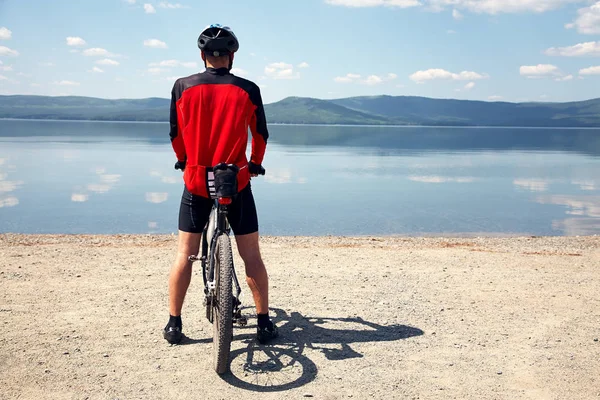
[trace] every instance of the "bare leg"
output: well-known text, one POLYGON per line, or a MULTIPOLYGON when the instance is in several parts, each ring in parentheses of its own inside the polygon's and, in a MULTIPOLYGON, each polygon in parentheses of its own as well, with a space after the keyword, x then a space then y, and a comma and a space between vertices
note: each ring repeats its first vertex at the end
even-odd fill
POLYGON ((178 254, 170 272, 169 283, 169 311, 171 316, 180 316, 185 296, 191 280, 192 272, 192 263, 187 259, 191 255, 198 255, 201 237, 201 234, 183 232, 179 230, 179 235, 178 254))
POLYGON ((267 314, 269 309, 268 286, 268 275, 260 253, 259 244, 259 236, 257 232, 251 234, 235 236, 240 255, 245 264, 246 280, 252 292, 256 308, 257 314, 267 314))

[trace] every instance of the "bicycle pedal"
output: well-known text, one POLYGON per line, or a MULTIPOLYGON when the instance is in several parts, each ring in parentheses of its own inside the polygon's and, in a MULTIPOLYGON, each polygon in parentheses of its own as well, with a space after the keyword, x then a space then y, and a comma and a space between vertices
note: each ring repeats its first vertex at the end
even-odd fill
POLYGON ((234 324, 236 324, 242 327, 246 326, 248 323, 247 318, 243 316, 238 317, 233 319, 234 324))

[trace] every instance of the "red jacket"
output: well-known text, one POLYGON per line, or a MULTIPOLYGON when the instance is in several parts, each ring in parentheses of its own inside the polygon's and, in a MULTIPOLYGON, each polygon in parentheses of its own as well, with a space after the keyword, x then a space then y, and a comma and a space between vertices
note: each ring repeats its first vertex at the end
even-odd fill
POLYGON ((248 140, 248 128, 252 134, 252 144, 251 161, 258 165, 262 164, 268 137, 267 125, 260 91, 257 85, 250 81, 233 75, 225 68, 216 69, 208 68, 205 72, 178 79, 175 83, 172 92, 170 119, 170 135, 173 148, 179 161, 187 161, 184 173, 184 181, 187 188, 191 193, 209 198, 208 175, 214 166, 222 162, 235 164, 241 169, 238 178, 238 191, 244 189, 250 181, 246 152, 248 140))

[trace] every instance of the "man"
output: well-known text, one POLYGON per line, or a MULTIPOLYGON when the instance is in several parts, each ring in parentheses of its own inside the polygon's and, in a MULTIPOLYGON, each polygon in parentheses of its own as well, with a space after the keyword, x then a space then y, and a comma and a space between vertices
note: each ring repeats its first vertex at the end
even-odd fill
POLYGON ((216 24, 208 27, 199 35, 198 44, 206 68, 205 72, 178 79, 175 83, 172 92, 170 123, 170 137, 177 159, 176 168, 184 170, 185 185, 180 208, 178 253, 170 274, 169 283, 169 305, 170 319, 163 331, 164 338, 171 344, 179 343, 183 337, 181 314, 184 299, 191 280, 192 266, 188 256, 198 254, 203 229, 208 219, 214 201, 210 199, 207 176, 212 167, 222 162, 236 164, 240 169, 238 176, 238 194, 229 207, 228 219, 234 233, 240 255, 245 264, 246 278, 254 299, 258 318, 257 339, 263 344, 278 336, 278 330, 270 320, 268 313, 268 276, 260 254, 257 213, 249 179, 256 176, 261 172, 268 134, 265 115, 259 88, 255 83, 230 74, 235 53, 239 48, 238 39, 230 28, 216 24), (250 163, 246 157, 249 127, 252 134, 252 150, 250 163))

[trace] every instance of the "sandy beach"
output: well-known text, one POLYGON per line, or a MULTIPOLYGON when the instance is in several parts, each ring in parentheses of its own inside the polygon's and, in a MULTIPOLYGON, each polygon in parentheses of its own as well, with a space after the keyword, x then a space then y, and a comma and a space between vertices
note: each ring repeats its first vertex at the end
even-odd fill
MULTIPOLYGON (((211 327, 203 315, 201 277, 196 268, 183 313, 185 340, 180 346, 170 346, 160 335, 167 318, 167 277, 176 249, 176 237, 167 235, 93 236, 2 234, 0 238, 0 398, 5 399, 243 399, 251 398, 284 399, 587 399, 600 398, 600 237, 426 238, 264 237, 260 243, 271 281, 271 306, 282 335, 272 346, 260 346, 254 341, 255 319, 249 291, 244 283, 242 297, 250 325, 235 329, 230 374, 220 377, 212 370, 211 327)), ((244 269, 236 253, 236 269, 240 275, 244 269)))

